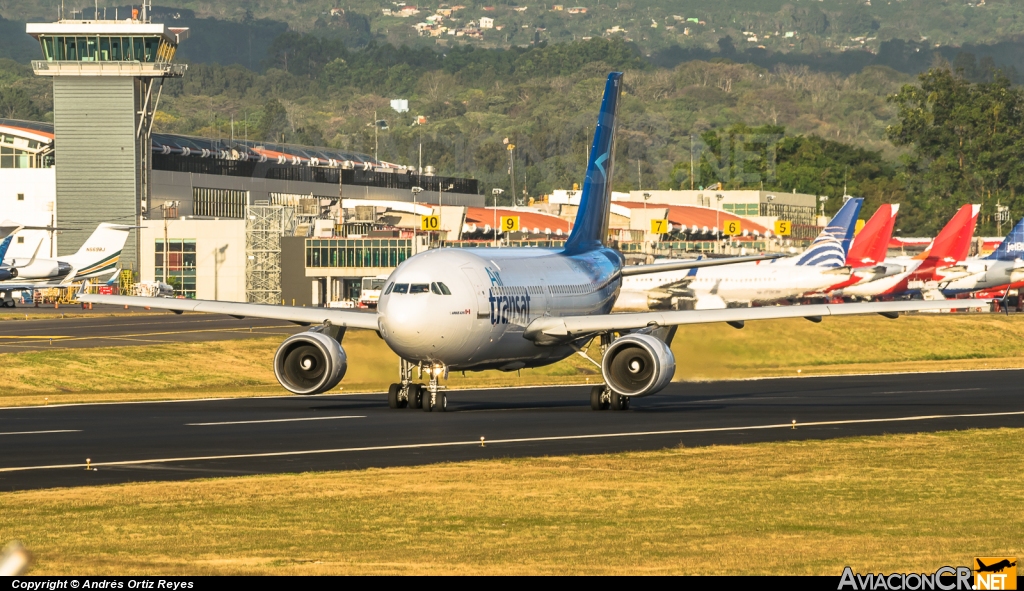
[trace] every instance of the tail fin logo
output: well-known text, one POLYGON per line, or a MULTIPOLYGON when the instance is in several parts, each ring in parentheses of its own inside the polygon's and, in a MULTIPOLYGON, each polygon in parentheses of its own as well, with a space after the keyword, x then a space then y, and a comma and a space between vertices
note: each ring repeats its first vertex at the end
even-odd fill
POLYGON ((607 178, 607 173, 604 167, 604 163, 609 157, 608 151, 600 156, 595 160, 595 164, 603 175, 606 180, 607 178))

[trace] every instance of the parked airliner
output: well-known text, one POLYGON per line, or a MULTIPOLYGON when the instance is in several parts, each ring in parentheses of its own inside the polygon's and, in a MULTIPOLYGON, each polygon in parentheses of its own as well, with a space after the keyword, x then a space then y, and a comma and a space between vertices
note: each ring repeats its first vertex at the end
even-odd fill
POLYGON ((890 298, 921 294, 927 299, 942 299, 938 291, 939 282, 949 281, 967 274, 957 263, 964 260, 968 253, 981 206, 969 204, 963 206, 943 228, 927 250, 920 255, 909 259, 886 259, 885 266, 902 267, 901 271, 869 283, 856 284, 836 291, 835 296, 863 298, 890 298))
POLYGON ((851 197, 807 249, 800 255, 767 263, 755 263, 705 269, 652 273, 624 279, 616 310, 671 309, 673 299, 682 297, 694 301, 694 310, 722 309, 733 303, 768 302, 821 291, 846 280, 852 276, 852 269, 844 266, 863 199, 851 197))
POLYGON ((1021 219, 995 251, 986 257, 970 258, 957 264, 967 275, 938 285, 941 293, 947 297, 980 290, 1001 290, 1019 288, 1024 281, 1024 219, 1021 219))
MULTIPOLYGON (((628 408, 631 398, 660 392, 673 378, 676 362, 669 345, 677 325, 797 317, 818 321, 825 315, 880 314, 895 318, 899 312, 922 309, 981 307, 986 303, 974 299, 951 302, 896 302, 609 314, 625 276, 661 271, 656 264, 629 268, 619 252, 606 246, 615 145, 615 125, 623 74, 611 73, 607 80, 575 224, 563 249, 514 248, 478 249, 442 248, 421 253, 406 260, 389 277, 376 312, 239 303, 81 294, 81 301, 279 319, 318 326, 284 340, 272 361, 276 376, 285 389, 297 394, 318 394, 334 389, 346 373, 347 358, 341 342, 347 328, 374 330, 401 359, 401 380, 389 387, 389 406, 444 411, 447 401, 441 382, 450 372, 495 369, 508 371, 551 364, 570 356, 596 338, 604 352, 600 364, 605 384, 591 388, 591 405, 595 410, 628 408), (430 378, 426 388, 412 381, 415 368, 430 378)), ((704 262, 672 263, 673 267, 708 265, 704 262)))

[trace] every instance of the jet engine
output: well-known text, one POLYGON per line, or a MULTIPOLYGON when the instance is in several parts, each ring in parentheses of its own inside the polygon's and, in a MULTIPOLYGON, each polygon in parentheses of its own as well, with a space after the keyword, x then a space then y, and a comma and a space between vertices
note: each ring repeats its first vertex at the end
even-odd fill
POLYGON ((617 339, 608 346, 602 361, 602 372, 605 382, 612 391, 624 396, 639 397, 656 393, 665 387, 672 379, 675 369, 675 361, 673 353, 665 342, 654 336, 647 334, 632 334, 617 339))
POLYGON ((302 395, 323 393, 335 387, 345 375, 347 368, 347 357, 340 343, 336 339, 319 332, 310 331, 294 335, 285 340, 275 354, 274 363, 275 374, 281 385, 293 393, 302 395))
POLYGON ((19 277, 17 269, 12 268, 8 269, 0 269, 0 281, 5 281, 19 277))

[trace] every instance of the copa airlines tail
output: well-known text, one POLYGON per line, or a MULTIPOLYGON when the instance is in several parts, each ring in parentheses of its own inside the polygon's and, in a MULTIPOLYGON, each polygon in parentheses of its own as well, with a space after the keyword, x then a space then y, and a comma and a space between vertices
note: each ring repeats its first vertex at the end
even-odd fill
POLYGON ((863 202, 862 198, 852 198, 847 200, 842 207, 804 253, 794 262, 798 266, 812 266, 832 268, 844 267, 854 233, 856 224, 863 202))
POLYGON ((11 243, 13 239, 13 234, 4 238, 0 245, 0 264, 2 264, 11 243))
POLYGON ((611 187, 613 175, 616 118, 618 106, 622 73, 612 73, 608 77, 596 128, 576 219, 571 233, 566 242, 563 253, 568 254, 576 254, 599 248, 607 241, 610 210, 611 187))

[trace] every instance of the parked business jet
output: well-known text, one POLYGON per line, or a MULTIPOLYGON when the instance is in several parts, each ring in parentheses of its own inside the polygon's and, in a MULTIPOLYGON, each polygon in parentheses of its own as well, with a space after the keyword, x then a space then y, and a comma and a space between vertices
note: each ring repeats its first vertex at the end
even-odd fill
POLYGON ((927 299, 942 299, 938 291, 939 284, 967 275, 966 270, 956 264, 967 257, 976 224, 980 206, 969 204, 963 206, 945 226, 925 252, 911 259, 887 259, 885 266, 903 266, 902 271, 868 283, 861 283, 835 291, 835 295, 845 297, 885 299, 920 294, 927 299))
POLYGON ((983 258, 973 257, 955 265, 968 274, 962 277, 940 284, 939 289, 944 296, 953 297, 964 293, 982 290, 995 291, 1019 288, 1024 282, 1024 229, 1024 219, 1021 219, 994 252, 983 258))
MULTIPOLYGON (((549 365, 572 355, 595 337, 603 348, 602 372, 606 385, 595 386, 590 393, 593 409, 628 409, 630 398, 657 393, 672 380, 676 362, 669 345, 677 325, 797 317, 818 321, 825 315, 880 314, 894 318, 899 312, 922 309, 979 307, 986 304, 977 300, 821 305, 620 314, 609 314, 625 277, 660 270, 657 265, 626 267, 622 254, 604 244, 608 234, 616 116, 623 74, 611 73, 607 81, 575 225, 563 249, 511 248, 479 249, 440 248, 421 253, 403 262, 389 277, 376 312, 205 301, 80 294, 81 301, 278 319, 318 326, 284 340, 273 360, 276 377, 285 388, 296 394, 319 394, 333 389, 345 375, 348 361, 341 341, 347 328, 374 330, 401 359, 400 382, 389 387, 389 406, 444 411, 447 400, 441 382, 450 371, 511 370, 549 365), (427 373, 429 384, 425 387, 412 381, 414 368, 427 373)), ((708 265, 707 261, 670 263, 675 268, 708 265)))
POLYGON ((14 258, 0 265, 0 299, 3 307, 14 307, 14 301, 10 293, 48 287, 56 287, 69 284, 72 280, 97 278, 109 276, 117 271, 119 258, 132 226, 128 226, 106 223, 101 223, 76 254, 52 259, 37 257, 42 241, 37 246, 33 255, 28 258, 14 258))
POLYGON ((762 263, 735 265, 724 267, 655 273, 625 278, 615 308, 624 310, 672 308, 672 299, 681 297, 694 300, 696 310, 722 309, 733 303, 769 302, 821 291, 852 277, 852 269, 844 266, 863 199, 851 197, 808 248, 798 256, 762 263))

